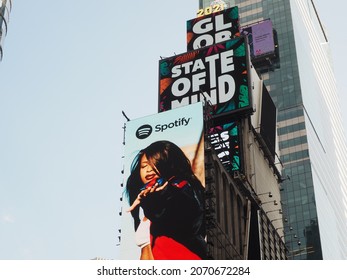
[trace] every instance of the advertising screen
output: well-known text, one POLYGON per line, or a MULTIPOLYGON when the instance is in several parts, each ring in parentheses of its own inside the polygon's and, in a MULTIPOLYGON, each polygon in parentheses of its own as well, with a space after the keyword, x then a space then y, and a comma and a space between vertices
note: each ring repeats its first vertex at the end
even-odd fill
POLYGON ((149 254, 155 259, 200 259, 205 257, 206 251, 203 214, 204 210, 204 186, 205 182, 204 153, 203 114, 202 103, 197 103, 192 105, 126 122, 125 144, 124 189, 122 212, 121 259, 148 259, 149 254))
POLYGON ((234 171, 242 171, 242 165, 241 140, 239 122, 231 122, 210 128, 209 134, 209 138, 211 145, 216 152, 218 157, 225 168, 229 173, 229 174, 233 174, 234 171))
POLYGON ((245 28, 242 30, 242 34, 247 35, 248 37, 250 47, 251 57, 257 57, 262 56, 267 54, 271 54, 275 52, 275 45, 273 31, 273 26, 271 20, 266 20, 264 21, 245 28))
POLYGON ((263 86, 262 101, 261 114, 261 118, 260 133, 262 137, 267 145, 270 152, 274 160, 275 159, 276 137, 277 110, 275 105, 270 95, 265 86, 264 84, 263 86))
POLYGON ((225 10, 221 10, 222 5, 213 5, 203 9, 199 10, 202 15, 198 17, 187 21, 187 50, 189 51, 199 49, 203 47, 209 46, 229 40, 235 36, 240 34, 239 18, 238 7, 236 6, 225 10))
POLYGON ((244 111, 251 111, 252 107, 249 86, 249 59, 247 45, 246 41, 244 37, 240 37, 225 42, 165 59, 159 61, 159 112, 169 110, 190 104, 207 101, 213 106, 213 111, 214 115, 244 111))

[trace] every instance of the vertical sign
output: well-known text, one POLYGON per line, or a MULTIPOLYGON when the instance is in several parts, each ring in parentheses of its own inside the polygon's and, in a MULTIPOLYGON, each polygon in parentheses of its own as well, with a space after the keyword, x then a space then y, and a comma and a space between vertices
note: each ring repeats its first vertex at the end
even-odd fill
POLYGON ((250 47, 251 57, 254 58, 265 55, 269 54, 273 54, 275 51, 275 45, 273 31, 273 26, 271 20, 266 20, 264 21, 245 28, 242 30, 242 34, 248 36, 249 43, 250 47))
POLYGON ((209 137, 211 145, 216 152, 218 157, 225 168, 229 173, 229 174, 233 174, 234 171, 238 171, 242 170, 241 141, 240 128, 238 122, 232 122, 230 123, 225 123, 221 125, 211 128, 209 132, 209 137))
POLYGON ((190 51, 199 49, 203 47, 209 46, 223 42, 231 39, 240 34, 238 7, 237 6, 224 10, 214 11, 210 14, 206 14, 205 11, 207 9, 215 9, 214 6, 218 8, 218 4, 210 7, 200 10, 203 15, 199 17, 187 21, 187 50, 190 51))
MULTIPOLYGON (((122 210, 122 215, 121 254, 120 259, 139 259, 141 254, 141 249, 138 243, 143 237, 140 238, 135 232, 139 228, 135 220, 143 220, 145 209, 140 205, 136 212, 127 212, 130 206, 131 202, 129 190, 139 192, 151 178, 140 179, 139 174, 139 168, 136 168, 144 154, 148 151, 148 147, 154 147, 155 144, 165 142, 166 147, 177 146, 189 161, 191 169, 200 182, 203 187, 205 183, 204 154, 203 111, 202 102, 184 107, 126 122, 125 146, 124 187, 124 192, 122 210), (132 179, 138 177, 137 181, 132 179)), ((164 160, 169 168, 177 163, 180 155, 177 153, 170 157, 169 151, 165 150, 166 157, 164 160)), ((177 241, 182 243, 186 247, 194 251, 196 244, 191 244, 183 237, 177 241)), ((176 240, 172 230, 170 230, 170 226, 165 226, 161 231, 165 236, 166 232, 170 238, 176 240)), ((176 206, 180 205, 180 209, 185 210, 185 203, 189 203, 187 199, 182 199, 176 206)), ((180 224, 184 225, 184 221, 190 214, 182 215, 177 213, 180 218, 180 224)), ((159 156, 161 151, 154 151, 156 161, 159 156)), ((170 221, 175 228, 175 219, 171 217, 170 221)), ((149 172, 146 176, 150 177, 153 176, 153 172, 149 172)), ((163 179, 166 175, 159 174, 163 179)), ((178 176, 184 176, 184 174, 175 174, 178 176)), ((160 172, 160 166, 156 172, 160 172)))

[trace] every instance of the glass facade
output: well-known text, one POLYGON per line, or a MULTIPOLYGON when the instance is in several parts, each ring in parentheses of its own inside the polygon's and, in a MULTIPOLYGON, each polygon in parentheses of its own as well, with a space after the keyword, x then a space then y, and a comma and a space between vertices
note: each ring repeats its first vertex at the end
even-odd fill
POLYGON ((0 0, 0 61, 2 60, 3 54, 3 45, 4 39, 7 33, 8 24, 9 20, 9 16, 12 6, 12 0, 0 0))
MULTIPOLYGON (((284 167, 282 173, 285 180, 282 184, 282 205, 284 216, 287 220, 285 228, 285 238, 289 259, 347 259, 347 176, 346 172, 347 160, 347 152, 335 82, 328 49, 329 42, 320 23, 313 1, 289 0, 236 0, 234 1, 223 1, 230 7, 236 4, 239 8, 241 26, 252 24, 270 18, 277 33, 278 39, 280 59, 280 68, 267 71, 262 70, 260 75, 264 82, 278 110, 277 126, 279 135, 280 157, 284 167)), ((208 6, 214 1, 205 1, 199 0, 200 7, 208 6)))

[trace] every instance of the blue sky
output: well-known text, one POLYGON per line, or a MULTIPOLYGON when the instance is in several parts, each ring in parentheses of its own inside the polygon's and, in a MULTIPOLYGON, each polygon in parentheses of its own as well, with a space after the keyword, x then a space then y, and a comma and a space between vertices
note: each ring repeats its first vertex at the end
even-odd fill
MULTIPOLYGON (((143 1, 86 0, 34 1, 15 0, 4 47, 4 57, 0 67, 0 259, 90 259, 98 256, 114 260, 118 257, 117 237, 120 219, 118 215, 120 188, 122 182, 123 122, 122 109, 132 119, 157 113, 158 63, 160 56, 166 57, 185 52, 185 21, 194 17, 198 7, 198 0, 161 1, 157 0, 143 1)), ((347 82, 344 76, 346 36, 341 35, 344 31, 342 24, 343 14, 347 7, 346 3, 335 0, 330 1, 316 0, 317 7, 329 32, 337 80, 344 108, 347 102, 342 89, 347 87, 347 82), (339 4, 339 9, 330 9, 330 3, 339 4)), ((344 117, 347 126, 347 112, 344 117)))

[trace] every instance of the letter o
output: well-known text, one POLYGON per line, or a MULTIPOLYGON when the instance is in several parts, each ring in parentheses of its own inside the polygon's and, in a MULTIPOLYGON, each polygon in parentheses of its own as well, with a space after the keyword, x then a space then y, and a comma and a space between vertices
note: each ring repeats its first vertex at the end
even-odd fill
POLYGON ((207 46, 213 45, 214 44, 214 40, 213 36, 208 34, 205 34, 198 37, 194 40, 193 47, 194 50, 207 46))
POLYGON ((183 77, 175 81, 172 85, 171 91, 174 96, 179 97, 183 96, 189 92, 191 84, 190 80, 187 78, 183 77))

